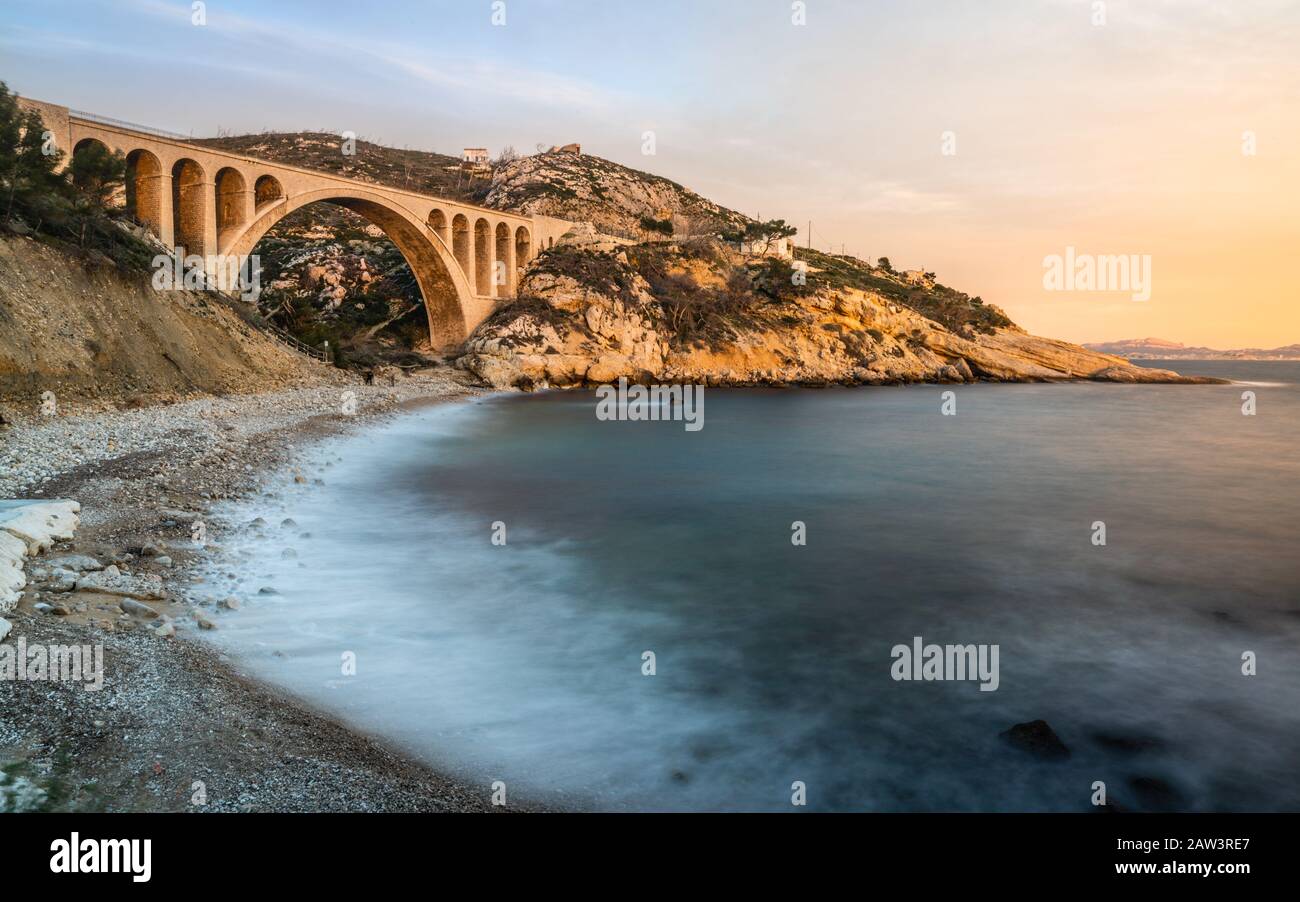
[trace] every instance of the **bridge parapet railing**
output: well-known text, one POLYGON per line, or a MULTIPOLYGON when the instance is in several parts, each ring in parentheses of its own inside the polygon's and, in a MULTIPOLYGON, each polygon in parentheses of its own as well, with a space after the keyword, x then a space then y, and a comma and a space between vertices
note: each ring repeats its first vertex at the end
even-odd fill
POLYGON ((208 283, 205 289, 218 295, 227 301, 232 309, 249 325, 267 334, 300 353, 322 362, 329 363, 331 358, 327 350, 307 344, 250 307, 238 294, 217 289, 208 283))
POLYGON ((69 109, 69 113, 71 117, 100 124, 124 128, 135 131, 176 140, 193 141, 193 136, 178 133, 126 121, 103 116, 85 111, 69 109))
POLYGON ((314 347, 303 342, 285 330, 267 320, 262 324, 266 330, 283 342, 301 353, 323 362, 328 362, 329 356, 327 352, 322 349, 314 347))

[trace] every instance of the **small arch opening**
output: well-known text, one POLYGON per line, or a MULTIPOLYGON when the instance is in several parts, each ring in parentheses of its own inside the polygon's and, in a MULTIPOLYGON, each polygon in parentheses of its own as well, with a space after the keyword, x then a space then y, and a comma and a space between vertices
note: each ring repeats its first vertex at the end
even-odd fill
POLYGON ((227 167, 218 171, 215 180, 216 214, 216 222, 218 234, 244 224, 246 220, 247 186, 243 175, 233 168, 227 167))
POLYGON ((452 220, 453 255, 468 280, 474 276, 471 270, 471 249, 468 219, 463 215, 457 213, 452 220))
POLYGON ((152 153, 143 149, 137 149, 128 154, 125 184, 126 209, 131 216, 148 227, 156 235, 160 235, 163 205, 162 167, 158 158, 152 153))
POLYGON ((284 197, 282 186, 276 178, 270 175, 263 175, 256 180, 254 190, 255 207, 259 210, 268 204, 272 203, 284 197))
POLYGON ((496 225, 495 236, 495 255, 496 265, 494 265, 493 280, 495 292, 498 296, 512 296, 514 292, 515 276, 513 262, 513 248, 510 228, 506 223, 501 222, 496 225))
POLYGON ((172 189, 173 221, 176 245, 186 255, 194 254, 205 255, 204 225, 207 212, 207 194, 204 190, 205 174, 201 166, 192 159, 180 159, 172 167, 172 189))
POLYGON ((449 238, 448 233, 448 222, 445 214, 441 209, 434 208, 429 214, 427 222, 429 226, 434 232, 444 243, 448 243, 449 238))
POLYGON ((522 272, 531 257, 531 237, 526 227, 521 226, 516 229, 515 236, 515 264, 517 274, 522 272))
POLYGON ((69 174, 74 185, 80 190, 94 198, 107 209, 120 210, 126 208, 126 161, 123 154, 110 148, 103 142, 93 138, 87 138, 80 141, 74 146, 69 168, 69 174))

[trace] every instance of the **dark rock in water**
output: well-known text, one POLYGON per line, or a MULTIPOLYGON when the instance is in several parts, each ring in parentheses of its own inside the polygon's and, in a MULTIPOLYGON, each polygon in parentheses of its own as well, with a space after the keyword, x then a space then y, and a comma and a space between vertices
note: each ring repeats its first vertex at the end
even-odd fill
POLYGON ((1126 735, 1115 733, 1097 732, 1092 734, 1092 739, 1109 751, 1114 753, 1128 755, 1163 749, 1167 743, 1157 737, 1137 735, 1126 735))
POLYGON ((1166 812, 1186 810, 1188 803, 1184 794, 1169 782, 1157 777, 1137 777, 1129 780, 1129 784, 1142 808, 1154 811, 1166 812))
POLYGON ((1016 748, 1045 760, 1063 760, 1069 758, 1071 754, 1069 750, 1044 719, 1018 724, 999 734, 1001 738, 1016 748))

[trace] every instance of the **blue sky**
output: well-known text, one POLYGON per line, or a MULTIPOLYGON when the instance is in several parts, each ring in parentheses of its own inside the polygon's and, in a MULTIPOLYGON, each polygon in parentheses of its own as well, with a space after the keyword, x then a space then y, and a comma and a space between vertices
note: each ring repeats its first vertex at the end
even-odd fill
POLYGON ((1095 25, 1092 0, 834 2, 806 0, 806 25, 793 25, 791 0, 604 0, 505 0, 506 25, 492 25, 492 0, 369 2, 206 2, 206 27, 191 25, 191 4, 182 0, 6 0, 0 11, 0 77, 21 94, 194 135, 301 129, 347 130, 392 145, 457 153, 464 145, 517 148, 580 141, 584 150, 670 177, 747 214, 786 218, 803 230, 814 219, 814 244, 937 271, 943 281, 1000 304, 1030 328, 1082 341, 1152 334, 1192 342, 1300 341, 1300 314, 1287 334, 1268 335, 1268 319, 1300 299, 1268 261, 1286 251, 1296 223, 1300 5, 1286 0, 1110 0, 1104 26, 1095 25), (1112 298, 1048 296, 1041 288, 1041 259, 1069 244, 1095 252, 1151 254, 1156 258, 1154 299, 1141 307, 1112 298), (1210 265, 1220 254, 1258 272, 1250 314, 1227 328, 1210 318, 1216 300, 1240 278, 1210 265), (1237 150, 1244 128, 1260 134, 1259 157, 1244 162, 1237 150), (956 134, 957 154, 940 154, 942 133, 956 134), (656 155, 642 155, 642 132, 655 131, 656 155))

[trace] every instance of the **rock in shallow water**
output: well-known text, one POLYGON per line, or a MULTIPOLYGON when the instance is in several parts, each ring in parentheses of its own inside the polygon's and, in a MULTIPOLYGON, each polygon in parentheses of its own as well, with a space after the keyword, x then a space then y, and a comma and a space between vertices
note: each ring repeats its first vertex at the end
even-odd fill
POLYGON ((176 633, 174 625, 168 620, 164 619, 160 619, 151 622, 146 625, 146 630, 152 635, 159 638, 169 638, 175 636, 176 633))
POLYGON ((151 619, 159 617, 159 613, 151 607, 133 599, 128 598, 121 601, 119 604, 120 609, 124 612, 131 615, 151 619))
POLYGON ((1063 760, 1069 758, 1072 754, 1046 721, 1042 719, 1018 724, 999 734, 1002 739, 1014 747, 1044 760, 1063 760))

